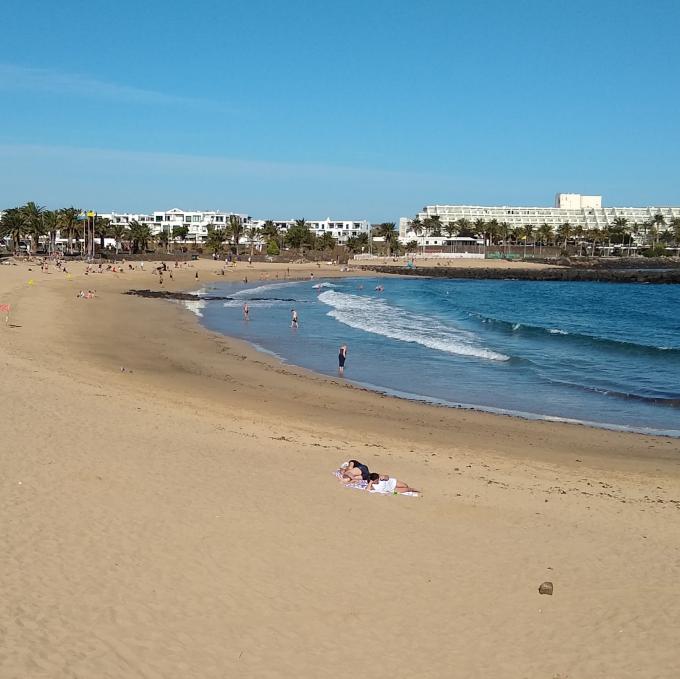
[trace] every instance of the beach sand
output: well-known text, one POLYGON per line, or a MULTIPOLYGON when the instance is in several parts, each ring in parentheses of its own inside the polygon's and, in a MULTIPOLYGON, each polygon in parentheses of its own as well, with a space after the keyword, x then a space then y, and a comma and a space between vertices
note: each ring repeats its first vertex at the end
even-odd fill
MULTIPOLYGON (((679 673, 680 577, 680 441, 429 406, 386 397, 276 362, 238 341, 208 333, 181 304, 120 294, 131 288, 159 289, 157 278, 148 271, 84 276, 82 264, 68 264, 71 276, 22 263, 0 267, 0 302, 13 304, 9 324, 0 322, 2 513, 0 540, 0 675, 3 679, 62 678, 386 677, 675 678, 679 673), (423 498, 379 496, 341 487, 331 472, 351 457, 424 490, 423 498), (96 299, 75 299, 78 290, 96 287, 96 299), (554 582, 554 596, 538 594, 542 581, 554 582)), ((191 290, 217 279, 217 264, 206 259, 166 277, 164 289, 191 290)), ((338 269, 294 265, 292 274, 339 275, 338 269)), ((256 281, 259 269, 241 263, 228 276, 256 281)), ((263 264, 271 279, 281 268, 263 264)))

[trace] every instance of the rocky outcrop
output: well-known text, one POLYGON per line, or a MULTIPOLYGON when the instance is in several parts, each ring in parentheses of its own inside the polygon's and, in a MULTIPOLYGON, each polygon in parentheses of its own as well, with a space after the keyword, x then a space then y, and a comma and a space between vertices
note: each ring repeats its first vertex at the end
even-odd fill
POLYGON ((623 269, 560 267, 542 269, 498 268, 427 267, 408 268, 400 266, 381 266, 361 265, 359 269, 393 274, 458 279, 487 279, 553 281, 591 281, 633 283, 680 283, 680 268, 666 269, 623 269))

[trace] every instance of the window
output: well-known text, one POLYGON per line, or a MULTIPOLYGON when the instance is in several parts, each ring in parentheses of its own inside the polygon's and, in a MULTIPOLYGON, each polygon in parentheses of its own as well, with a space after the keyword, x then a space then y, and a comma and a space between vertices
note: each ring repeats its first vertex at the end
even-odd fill
POLYGON ((156 215, 155 217, 155 221, 158 222, 162 222, 163 220, 163 219, 162 215, 156 215))

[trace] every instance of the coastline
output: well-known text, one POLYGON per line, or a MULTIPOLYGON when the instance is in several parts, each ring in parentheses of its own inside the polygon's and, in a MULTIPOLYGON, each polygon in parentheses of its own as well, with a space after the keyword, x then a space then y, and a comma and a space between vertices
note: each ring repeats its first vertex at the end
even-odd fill
MULTIPOLYGON (((680 447, 677 440, 444 408, 389 397, 282 363, 241 342, 206 330, 184 307, 122 294, 128 289, 158 284, 148 271, 88 276, 74 263, 71 280, 19 266, 0 268, 0 295, 13 305, 10 323, 0 329, 3 371, 5 492, 0 507, 9 521, 0 556, 7 603, 0 624, 7 632, 0 670, 9 676, 156 676, 209 677, 317 676, 342 677, 348 670, 345 648, 359 638, 388 657, 408 657, 422 676, 448 676, 452 665, 467 676, 671 676, 678 664, 673 634, 680 610, 667 588, 679 575, 677 536, 680 525, 680 447), (338 487, 331 470, 351 456, 425 489, 424 498, 380 498, 338 487), (347 595, 347 578, 366 584, 370 603, 347 595), (541 597, 536 590, 542 580, 555 581, 555 597, 541 597), (94 300, 75 299, 77 290, 91 286, 98 290, 94 300)), ((190 290, 198 269, 201 285, 219 281, 211 261, 179 272, 165 289, 190 290)), ((300 266, 299 271, 327 277, 341 272, 300 266)), ((378 665, 371 677, 394 676, 394 669, 378 665)), ((247 266, 228 273, 239 281, 247 266)))
POLYGON ((650 284, 680 284, 680 268, 656 269, 621 269, 566 267, 527 268, 525 264, 509 269, 484 267, 438 266, 420 266, 412 269, 402 266, 392 266, 387 264, 369 265, 362 264, 360 270, 432 278, 459 278, 481 280, 502 280, 507 279, 533 281, 560 282, 596 282, 650 284))
MULTIPOLYGON (((435 407, 490 414, 495 416, 512 418, 532 422, 550 422, 610 431, 680 439, 680 430, 637 426, 570 417, 565 415, 551 414, 451 400, 430 395, 419 394, 373 382, 369 379, 361 379, 345 376, 342 380, 337 380, 327 372, 316 370, 279 353, 274 348, 261 346, 258 342, 240 338, 236 335, 207 328, 202 320, 198 323, 206 330, 253 348, 260 354, 265 354, 284 366, 301 370, 308 374, 350 387, 371 391, 380 395, 409 402, 420 403, 435 407)), ((202 307, 203 301, 233 301, 238 298, 212 293, 202 288, 191 292, 141 289, 131 289, 125 293, 148 299, 178 301, 200 319, 203 318, 202 307)), ((276 281, 276 285, 283 287, 286 282, 294 283, 308 280, 296 278, 285 282, 276 281)), ((357 277, 369 274, 362 272, 357 277)))

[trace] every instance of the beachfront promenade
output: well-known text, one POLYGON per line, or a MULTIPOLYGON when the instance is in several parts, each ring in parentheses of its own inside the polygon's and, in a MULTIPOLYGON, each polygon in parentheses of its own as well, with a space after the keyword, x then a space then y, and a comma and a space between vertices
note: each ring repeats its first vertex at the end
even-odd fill
MULTIPOLYGON (((677 633, 680 609, 673 592, 680 575, 680 444, 674 440, 434 407, 386 397, 276 361, 241 342, 208 332, 178 303, 123 294, 131 289, 161 289, 149 266, 85 275, 85 263, 70 262, 65 272, 21 262, 0 266, 0 303, 11 303, 10 321, 0 323, 3 491, 0 500, 5 529, 0 537, 0 587, 2 591, 0 677, 183 677, 428 677, 674 677, 678 667, 677 633), (341 487, 331 472, 353 456, 423 489, 423 498, 373 496, 341 487), (347 657, 356 644, 385 659, 374 663, 347 657), (537 592, 543 581, 554 583, 552 597, 537 592), (97 290, 92 299, 78 297, 79 290, 97 290)), ((162 287, 170 292, 190 291, 223 280, 277 281, 288 265, 240 263, 223 274, 211 259, 182 265, 162 287)), ((290 277, 358 276, 363 272, 292 263, 290 277)))

